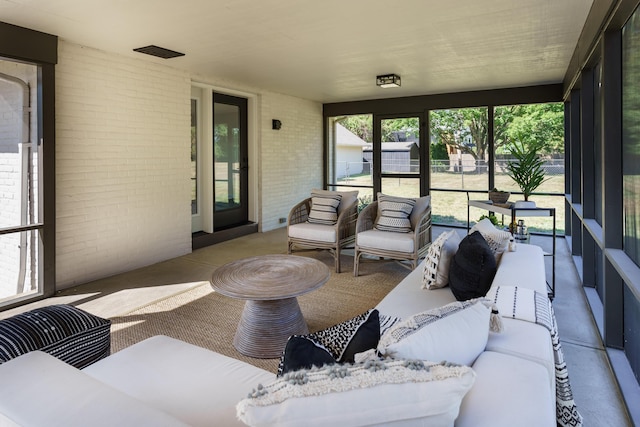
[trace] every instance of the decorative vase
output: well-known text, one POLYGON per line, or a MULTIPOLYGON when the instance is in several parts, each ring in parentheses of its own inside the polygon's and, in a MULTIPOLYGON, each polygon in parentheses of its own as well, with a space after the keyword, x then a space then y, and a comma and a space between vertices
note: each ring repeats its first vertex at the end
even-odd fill
POLYGON ((489 191, 489 199, 495 204, 505 204, 508 200, 510 196, 510 192, 504 191, 489 191))

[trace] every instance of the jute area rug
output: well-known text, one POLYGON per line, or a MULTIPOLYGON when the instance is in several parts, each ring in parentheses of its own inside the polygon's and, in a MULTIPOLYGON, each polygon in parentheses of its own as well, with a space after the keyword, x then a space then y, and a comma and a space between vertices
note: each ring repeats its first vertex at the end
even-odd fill
MULTIPOLYGON (((202 285, 112 318, 112 352, 116 352, 133 344, 155 335, 167 335, 246 362, 272 372, 276 372, 279 359, 257 359, 244 356, 234 348, 232 342, 245 301, 230 298, 216 293, 206 281, 202 285)), ((392 261, 367 261, 361 264, 360 277, 354 277, 351 268, 353 259, 345 256, 342 261, 342 273, 336 274, 332 256, 326 251, 297 252, 297 255, 313 257, 325 263, 331 271, 331 277, 325 286, 297 298, 311 333, 351 318, 372 308, 409 273, 409 269, 392 261)))

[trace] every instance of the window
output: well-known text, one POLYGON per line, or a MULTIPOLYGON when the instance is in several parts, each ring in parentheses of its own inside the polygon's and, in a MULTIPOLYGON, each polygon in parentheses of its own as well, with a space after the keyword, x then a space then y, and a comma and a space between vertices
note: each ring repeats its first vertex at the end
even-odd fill
POLYGON ((640 88, 637 83, 640 79, 640 13, 636 11, 625 26, 623 30, 622 71, 622 105, 623 183, 624 251, 636 264, 640 265, 640 88))

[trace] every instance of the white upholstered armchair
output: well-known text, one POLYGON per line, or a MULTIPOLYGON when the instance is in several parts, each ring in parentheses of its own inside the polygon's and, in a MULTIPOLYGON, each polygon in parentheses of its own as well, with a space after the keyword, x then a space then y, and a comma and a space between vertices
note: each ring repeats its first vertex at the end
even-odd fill
MULTIPOLYGON (((389 219, 388 214, 385 222, 380 219, 384 216, 380 199, 386 197, 390 199, 399 199, 388 196, 379 195, 377 200, 370 204, 360 212, 356 226, 356 238, 354 258, 354 276, 358 276, 360 256, 364 254, 385 258, 410 261, 412 270, 416 268, 420 258, 424 257, 431 242, 432 233, 431 228, 431 213, 430 196, 426 196, 416 199, 412 199, 415 203, 408 215, 408 223, 400 224, 401 220, 397 217, 389 219)), ((390 208, 392 217, 402 209, 397 209, 398 204, 393 204, 390 208)))
POLYGON ((327 249, 331 251, 335 259, 335 266, 336 272, 340 272, 340 250, 355 241, 355 230, 358 213, 358 191, 344 192, 321 190, 312 190, 312 196, 295 205, 289 213, 287 230, 288 236, 288 254, 292 253, 294 249, 327 249), (335 208, 335 217, 330 217, 334 213, 331 208, 335 208), (333 199, 333 204, 324 202, 333 199), (335 204, 336 198, 339 198, 339 203, 335 204), (313 204, 314 199, 316 203, 315 208, 313 204))

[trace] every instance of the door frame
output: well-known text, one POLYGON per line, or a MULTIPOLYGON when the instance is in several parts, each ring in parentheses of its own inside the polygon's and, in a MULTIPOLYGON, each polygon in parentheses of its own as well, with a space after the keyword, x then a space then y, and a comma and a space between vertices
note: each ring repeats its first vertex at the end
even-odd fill
POLYGON ((248 221, 258 223, 258 231, 262 231, 262 226, 259 220, 259 204, 261 196, 258 190, 258 185, 260 173, 259 152, 259 136, 260 132, 258 114, 258 94, 235 90, 206 83, 207 82, 192 81, 191 86, 202 91, 201 115, 202 119, 202 159, 208 159, 202 162, 202 178, 201 187, 203 195, 209 198, 208 202, 202 201, 203 231, 207 233, 214 233, 213 199, 213 92, 239 97, 247 98, 247 126, 248 182, 247 186, 248 196, 248 221))

